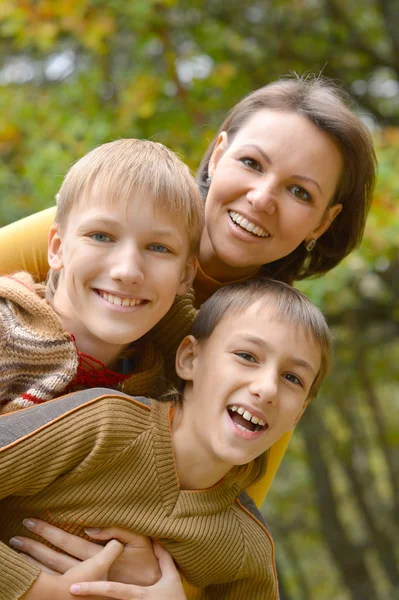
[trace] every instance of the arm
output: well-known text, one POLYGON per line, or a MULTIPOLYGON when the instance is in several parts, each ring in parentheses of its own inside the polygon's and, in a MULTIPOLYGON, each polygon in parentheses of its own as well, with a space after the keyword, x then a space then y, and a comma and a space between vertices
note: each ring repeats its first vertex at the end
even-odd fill
MULTIPOLYGON (((98 391, 91 390, 67 396, 27 410, 0 417, 0 457, 1 461, 0 478, 0 499, 15 494, 33 494, 43 489, 61 474, 80 464, 91 450, 96 448, 102 432, 97 413, 93 408, 93 403, 85 404, 76 412, 77 397, 89 399, 90 393, 98 395, 98 391), (68 439, 68 445, 59 444, 59 439, 68 439)), ((4 600, 20 598, 22 593, 32 586, 38 577, 36 588, 41 590, 41 585, 47 586, 48 580, 41 575, 39 580, 40 569, 29 564, 12 550, 3 545, 0 550, 0 597, 4 600)))
POLYGON ((14 223, 6 226, 0 229, 0 254, 1 258, 0 269, 0 275, 9 274, 13 272, 23 270, 31 272, 38 281, 45 281, 49 267, 47 260, 47 243, 48 233, 55 216, 55 207, 52 207, 14 223))

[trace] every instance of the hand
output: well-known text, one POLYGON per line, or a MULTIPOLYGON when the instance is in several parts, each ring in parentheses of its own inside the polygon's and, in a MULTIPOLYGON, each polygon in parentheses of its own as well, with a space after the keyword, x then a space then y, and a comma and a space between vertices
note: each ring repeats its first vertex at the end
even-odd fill
MULTIPOLYGON (((11 545, 23 553, 29 562, 35 564, 48 574, 62 574, 86 560, 94 556, 102 550, 103 546, 66 532, 56 527, 38 519, 27 519, 23 522, 28 529, 62 550, 64 552, 58 552, 32 539, 18 536, 11 541, 11 545), (14 545, 16 540, 18 545, 14 545)), ((109 579, 113 581, 148 586, 152 585, 160 579, 161 573, 158 562, 153 551, 151 540, 142 536, 137 535, 130 531, 118 528, 107 528, 98 531, 91 529, 86 531, 90 537, 101 540, 117 539, 125 545, 122 553, 112 565, 109 572, 109 579)))
POLYGON ((155 554, 159 560, 159 564, 162 574, 161 579, 154 585, 147 587, 102 581, 82 582, 71 585, 70 592, 74 595, 98 595, 113 598, 119 600, 187 600, 180 577, 172 558, 168 552, 158 543, 154 541, 153 545, 155 554))
MULTIPOLYGON (((70 593, 70 588, 77 582, 84 578, 90 581, 106 580, 110 566, 123 551, 123 545, 115 540, 111 540, 104 548, 93 557, 79 564, 60 576, 53 576, 46 573, 41 573, 38 578, 29 589, 22 597, 25 600, 55 600, 74 600, 70 593)), ((93 595, 92 600, 101 600, 102 596, 93 595)))

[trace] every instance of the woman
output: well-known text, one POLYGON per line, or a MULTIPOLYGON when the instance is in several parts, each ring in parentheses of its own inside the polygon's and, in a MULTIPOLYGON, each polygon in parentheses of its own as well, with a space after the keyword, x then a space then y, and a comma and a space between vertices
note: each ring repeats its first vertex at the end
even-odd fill
MULTIPOLYGON (((239 102, 227 116, 216 137, 207 150, 200 166, 198 179, 206 204, 206 224, 201 244, 198 272, 194 284, 198 306, 224 283, 262 276, 276 278, 289 283, 328 272, 355 248, 361 241, 375 180, 375 157, 370 136, 366 128, 347 106, 347 100, 343 94, 322 79, 287 79, 270 84, 252 93, 239 102)), ((1 272, 5 273, 24 268, 44 278, 47 271, 47 234, 54 215, 54 208, 2 229, 0 237, 1 272)), ((250 492, 258 504, 262 502, 280 462, 289 440, 288 434, 271 448, 266 475, 250 492)))

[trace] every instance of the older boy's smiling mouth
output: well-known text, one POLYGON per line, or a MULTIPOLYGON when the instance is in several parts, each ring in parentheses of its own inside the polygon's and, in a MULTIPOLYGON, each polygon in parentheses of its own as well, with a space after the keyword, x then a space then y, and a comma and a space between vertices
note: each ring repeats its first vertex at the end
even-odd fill
POLYGON ((239 430, 246 432, 259 432, 264 431, 268 428, 268 424, 261 418, 257 416, 252 414, 248 409, 238 405, 234 404, 227 407, 227 410, 231 419, 239 430))
POLYGON ((270 237, 270 234, 264 229, 260 226, 250 221, 245 217, 239 213, 229 210, 228 213, 230 218, 234 224, 242 229, 255 236, 255 237, 264 238, 270 237))
POLYGON ((118 306, 130 308, 142 304, 149 302, 144 299, 140 298, 126 297, 122 297, 102 290, 96 289, 95 292, 108 303, 118 306))

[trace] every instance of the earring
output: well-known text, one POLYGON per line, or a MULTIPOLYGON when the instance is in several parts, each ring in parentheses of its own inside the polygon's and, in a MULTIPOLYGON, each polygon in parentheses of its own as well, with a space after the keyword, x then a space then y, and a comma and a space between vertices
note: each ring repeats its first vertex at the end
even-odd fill
POLYGON ((209 175, 206 180, 206 184, 209 186, 210 186, 212 179, 211 175, 210 177, 209 175))
POLYGON ((305 247, 308 252, 311 252, 314 248, 316 244, 316 240, 315 239, 311 239, 308 243, 305 243, 305 247))

